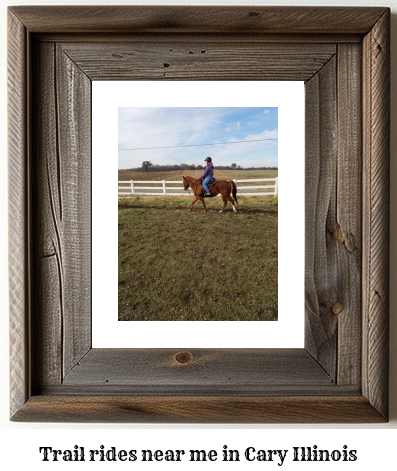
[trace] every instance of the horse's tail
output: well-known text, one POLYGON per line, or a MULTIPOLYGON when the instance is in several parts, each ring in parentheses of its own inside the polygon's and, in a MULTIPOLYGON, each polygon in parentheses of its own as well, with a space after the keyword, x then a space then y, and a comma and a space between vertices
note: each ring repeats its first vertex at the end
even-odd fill
POLYGON ((237 189, 236 184, 233 180, 231 181, 232 185, 232 193, 233 197, 237 204, 238 204, 237 195, 237 189))

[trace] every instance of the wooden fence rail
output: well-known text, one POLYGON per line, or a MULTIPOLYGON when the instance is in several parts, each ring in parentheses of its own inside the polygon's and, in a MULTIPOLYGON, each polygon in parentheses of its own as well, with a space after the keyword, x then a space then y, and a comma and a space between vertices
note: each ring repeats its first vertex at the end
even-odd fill
MULTIPOLYGON (((180 192, 184 187, 167 186, 167 184, 180 184, 180 181, 167 181, 163 180, 159 181, 144 181, 130 180, 128 181, 118 181, 118 196, 119 198, 135 194, 144 195, 151 195, 158 196, 165 195, 182 196, 189 195, 189 192, 180 192), (144 184, 145 185, 158 185, 156 186, 139 186, 144 184)), ((263 178, 257 179, 233 180, 237 186, 238 195, 249 196, 259 195, 278 196, 278 177, 274 178, 263 178), (253 182, 275 182, 271 185, 237 185, 241 183, 251 183, 253 182), (251 190, 261 190, 260 192, 251 190)), ((191 191, 190 196, 192 196, 191 191)))

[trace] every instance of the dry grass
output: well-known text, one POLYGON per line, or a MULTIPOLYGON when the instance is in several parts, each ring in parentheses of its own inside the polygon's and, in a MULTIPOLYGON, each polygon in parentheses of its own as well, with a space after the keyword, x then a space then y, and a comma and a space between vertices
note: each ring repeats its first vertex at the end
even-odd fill
MULTIPOLYGON (((157 172, 136 172, 125 170, 118 170, 118 181, 127 181, 134 180, 135 187, 146 186, 146 184, 139 185, 138 181, 154 181, 161 182, 162 180, 169 181, 180 181, 180 184, 167 184, 167 187, 182 187, 183 176, 189 175, 194 178, 199 178, 202 174, 204 170, 196 170, 157 172)), ((240 180, 262 178, 275 178, 278 174, 278 170, 219 170, 215 169, 214 176, 218 179, 233 179, 240 180)), ((262 185, 265 183, 257 182, 240 184, 239 186, 262 185)), ((129 186, 127 185, 120 185, 120 187, 125 186, 129 186)), ((158 186, 160 187, 160 182, 158 186)))
POLYGON ((199 201, 192 212, 187 212, 191 202, 191 198, 170 196, 160 197, 135 196, 119 200, 119 320, 179 320, 184 321, 201 320, 241 320, 266 321, 277 320, 278 310, 278 272, 277 263, 278 203, 275 197, 239 197, 239 213, 234 214, 229 203, 224 214, 218 212, 222 204, 219 198, 207 199, 208 214, 204 212, 199 201))

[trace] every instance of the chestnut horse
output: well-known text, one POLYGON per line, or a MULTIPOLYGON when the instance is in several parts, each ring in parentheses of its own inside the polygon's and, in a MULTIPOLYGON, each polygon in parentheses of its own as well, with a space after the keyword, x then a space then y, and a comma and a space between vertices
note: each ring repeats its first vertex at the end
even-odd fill
MULTIPOLYGON (((237 190, 235 182, 231 180, 218 180, 215 184, 208 187, 212 195, 206 197, 213 197, 221 194, 224 203, 223 208, 218 212, 223 213, 224 211, 228 200, 232 204, 234 213, 236 211, 235 202, 238 203, 237 198, 237 190)), ((196 179, 189 176, 183 176, 184 190, 187 191, 189 187, 193 190, 195 196, 191 205, 190 210, 192 212, 193 206, 198 199, 202 202, 205 212, 208 212, 204 201, 203 192, 203 188, 201 184, 199 179, 196 179)))

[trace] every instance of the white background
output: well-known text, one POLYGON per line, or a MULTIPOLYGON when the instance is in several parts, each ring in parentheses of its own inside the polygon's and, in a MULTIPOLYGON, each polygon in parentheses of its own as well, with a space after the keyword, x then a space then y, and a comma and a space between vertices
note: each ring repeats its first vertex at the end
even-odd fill
MULTIPOLYGON (((1 200, 1 226, 0 335, 1 359, 0 363, 1 395, 0 399, 1 467, 5 469, 20 466, 33 470, 71 468, 72 464, 63 462, 47 464, 40 462, 38 446, 50 446, 61 449, 72 448, 76 444, 90 448, 97 448, 102 444, 108 447, 114 446, 126 449, 150 448, 154 449, 197 448, 221 450, 223 445, 242 450, 248 446, 253 446, 259 449, 288 449, 294 446, 310 446, 316 444, 319 448, 340 449, 345 445, 352 449, 357 449, 359 458, 356 462, 322 463, 311 463, 311 469, 363 469, 374 468, 391 471, 395 466, 395 445, 397 441, 397 312, 397 292, 396 288, 397 258, 396 248, 397 232, 397 167, 395 159, 397 148, 396 92, 397 88, 396 64, 397 60, 397 0, 363 0, 359 2, 340 0, 334 5, 379 5, 392 7, 392 36, 391 115, 392 119, 391 140, 391 288, 390 294, 391 309, 390 402, 390 422, 385 425, 338 425, 316 426, 304 425, 274 426, 268 425, 242 426, 169 426, 89 424, 85 425, 43 424, 19 424, 8 422, 8 323, 7 253, 7 206, 5 201, 7 192, 6 131, 6 48, 6 6, 13 4, 62 4, 55 0, 49 2, 29 1, 8 2, 1 0, 0 18, 1 50, 1 95, 0 184, 1 200)), ((262 469, 268 467, 279 468, 276 463, 227 463, 217 462, 204 464, 212 469, 262 469)), ((120 463, 101 464, 103 469, 113 469, 116 465, 121 469, 171 468, 170 464, 120 463)), ((219 2, 203 1, 190 2, 190 4, 204 4, 263 5, 267 2, 249 2, 217 1, 219 2)), ((308 469, 308 464, 288 461, 281 469, 308 469)), ((171 469, 195 469, 201 466, 190 463, 175 463, 171 469)), ((333 3, 325 0, 301 2, 305 5, 333 5, 333 3)), ((90 2, 86 0, 85 4, 110 4, 110 0, 90 2)), ((294 2, 278 0, 270 4, 289 5, 294 2)), ((92 463, 82 463, 79 469, 86 469, 92 463)), ((68 1, 63 4, 81 4, 81 1, 68 1)), ((139 4, 153 4, 153 2, 140 0, 139 4)), ((171 2, 175 4, 189 4, 189 2, 171 2)), ((157 0, 156 4, 171 4, 157 0)))
MULTIPOLYGON (((93 99, 93 176, 92 180, 93 208, 92 220, 93 298, 93 347, 122 348, 180 348, 301 348, 304 344, 304 185, 296 187, 296 181, 304 181, 304 82, 251 82, 248 88, 246 82, 111 82, 96 81, 92 83, 93 99), (279 322, 212 322, 210 326, 207 322, 117 322, 118 297, 117 282, 118 278, 117 249, 117 199, 115 182, 117 177, 118 111, 119 106, 129 107, 151 106, 252 107, 259 106, 278 107, 279 203, 279 258, 278 262, 279 322)), ((186 220, 191 202, 191 197, 186 196, 186 220)), ((196 207, 195 211, 202 211, 202 207, 196 207)))

